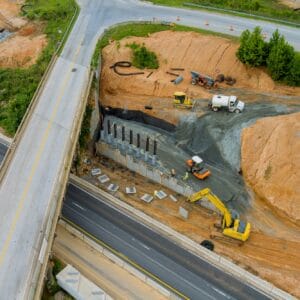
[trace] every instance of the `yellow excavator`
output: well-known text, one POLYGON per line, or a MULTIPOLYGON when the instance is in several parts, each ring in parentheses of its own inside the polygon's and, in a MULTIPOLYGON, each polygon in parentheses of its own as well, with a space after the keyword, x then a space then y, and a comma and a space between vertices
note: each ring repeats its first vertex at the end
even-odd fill
POLYGON ((215 195, 212 192, 209 188, 205 188, 191 195, 188 199, 191 203, 204 199, 206 199, 212 203, 220 212, 223 216, 221 226, 223 231, 223 235, 230 237, 237 240, 243 241, 243 242, 247 240, 250 234, 250 230, 251 226, 250 223, 246 223, 237 218, 233 218, 232 215, 221 200, 215 195))
POLYGON ((183 92, 175 92, 174 94, 174 98, 173 103, 175 108, 186 108, 191 109, 193 106, 193 101, 183 92))

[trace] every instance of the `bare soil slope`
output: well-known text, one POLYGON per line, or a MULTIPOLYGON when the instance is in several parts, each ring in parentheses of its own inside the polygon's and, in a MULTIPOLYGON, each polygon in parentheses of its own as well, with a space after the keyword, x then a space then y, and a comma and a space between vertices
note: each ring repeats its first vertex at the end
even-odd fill
MULTIPOLYGON (((164 31, 153 34, 146 38, 136 37, 125 38, 119 42, 113 42, 103 49, 103 61, 101 85, 102 89, 101 93, 103 104, 122 108, 144 110, 144 105, 152 105, 154 109, 148 113, 167 120, 171 122, 176 123, 180 114, 172 109, 172 98, 175 91, 183 91, 193 98, 210 98, 209 92, 202 87, 190 85, 190 71, 196 71, 214 77, 220 73, 236 78, 237 82, 234 87, 250 89, 263 92, 277 92, 279 88, 264 70, 256 68, 248 68, 237 59, 235 54, 239 44, 228 39, 219 37, 204 35, 193 32, 184 32, 164 31), (131 60, 131 49, 125 46, 134 42, 141 44, 144 43, 146 47, 157 54, 160 65, 159 69, 153 70, 153 74, 148 78, 147 77, 151 70, 145 70, 145 74, 133 76, 119 76, 109 67, 119 60, 131 60), (184 81, 177 86, 170 81, 176 77, 165 73, 172 68, 184 68, 184 71, 170 71, 184 76, 184 81)), ((279 93, 300 94, 300 90, 281 86, 279 93)), ((120 70, 127 72, 138 71, 134 68, 120 70)), ((224 83, 223 87, 227 87, 224 83)))
POLYGON ((1 9, 0 14, 0 28, 5 28, 13 33, 5 40, 0 43, 0 67, 6 67, 10 68, 21 67, 28 67, 36 62, 36 60, 47 43, 46 36, 41 33, 41 26, 33 23, 30 23, 25 19, 18 16, 20 9, 20 5, 22 1, 16 1, 12 2, 7 0, 0 0, 0 5, 1 9))
POLYGON ((253 125, 243 130, 241 155, 242 157, 242 164, 243 174, 246 180, 258 195, 292 219, 296 221, 300 221, 300 127, 300 113, 297 113, 289 115, 265 118, 259 120, 253 125))

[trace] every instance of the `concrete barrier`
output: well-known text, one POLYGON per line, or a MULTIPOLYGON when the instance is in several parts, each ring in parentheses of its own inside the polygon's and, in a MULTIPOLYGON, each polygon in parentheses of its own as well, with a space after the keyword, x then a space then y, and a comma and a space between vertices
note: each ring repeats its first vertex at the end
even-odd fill
POLYGON ((63 219, 59 219, 58 224, 60 225, 73 235, 75 236, 89 245, 96 251, 106 256, 110 260, 142 281, 155 289, 163 295, 171 299, 182 299, 161 285, 161 284, 156 281, 152 279, 149 272, 144 273, 141 267, 141 270, 136 268, 134 265, 130 264, 129 259, 125 261, 123 258, 118 256, 110 251, 110 249, 103 247, 90 237, 86 235, 78 229, 74 227, 63 219))
POLYGON ((98 188, 86 181, 71 174, 70 178, 70 182, 89 192, 91 194, 98 198, 104 199, 117 209, 137 219, 142 223, 152 228, 157 232, 169 238, 174 242, 203 259, 207 261, 211 264, 225 272, 228 273, 256 289, 273 299, 283 300, 288 299, 295 299, 293 296, 282 290, 276 287, 272 284, 254 275, 235 264, 229 260, 201 246, 192 240, 160 222, 150 217, 144 213, 98 188))

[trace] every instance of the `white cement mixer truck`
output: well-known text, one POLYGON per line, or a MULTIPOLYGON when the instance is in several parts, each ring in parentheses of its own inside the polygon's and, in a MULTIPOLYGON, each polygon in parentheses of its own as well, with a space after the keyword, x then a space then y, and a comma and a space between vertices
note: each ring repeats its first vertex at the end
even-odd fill
POLYGON ((244 102, 238 100, 236 96, 215 95, 214 95, 212 98, 211 102, 209 103, 209 107, 215 112, 219 111, 217 110, 225 109, 231 112, 239 113, 243 111, 245 106, 244 102))

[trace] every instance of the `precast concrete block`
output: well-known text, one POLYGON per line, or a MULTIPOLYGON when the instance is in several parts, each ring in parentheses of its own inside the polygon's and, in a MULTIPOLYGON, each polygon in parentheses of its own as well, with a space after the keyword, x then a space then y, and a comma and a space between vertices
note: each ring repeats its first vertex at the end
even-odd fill
POLYGON ((153 180, 161 184, 162 182, 162 178, 161 180, 162 174, 162 172, 156 169, 153 169, 153 180))
POLYGON ((157 282, 148 277, 146 281, 147 284, 151 286, 162 294, 167 297, 170 297, 171 293, 170 291, 157 282))
POLYGON ((104 255, 109 259, 114 262, 118 265, 122 267, 124 267, 124 261, 114 254, 108 250, 107 249, 103 249, 103 255, 104 255))
POLYGON ((128 263, 124 263, 124 269, 128 271, 130 273, 144 282, 146 282, 146 275, 140 271, 129 264, 128 263))

